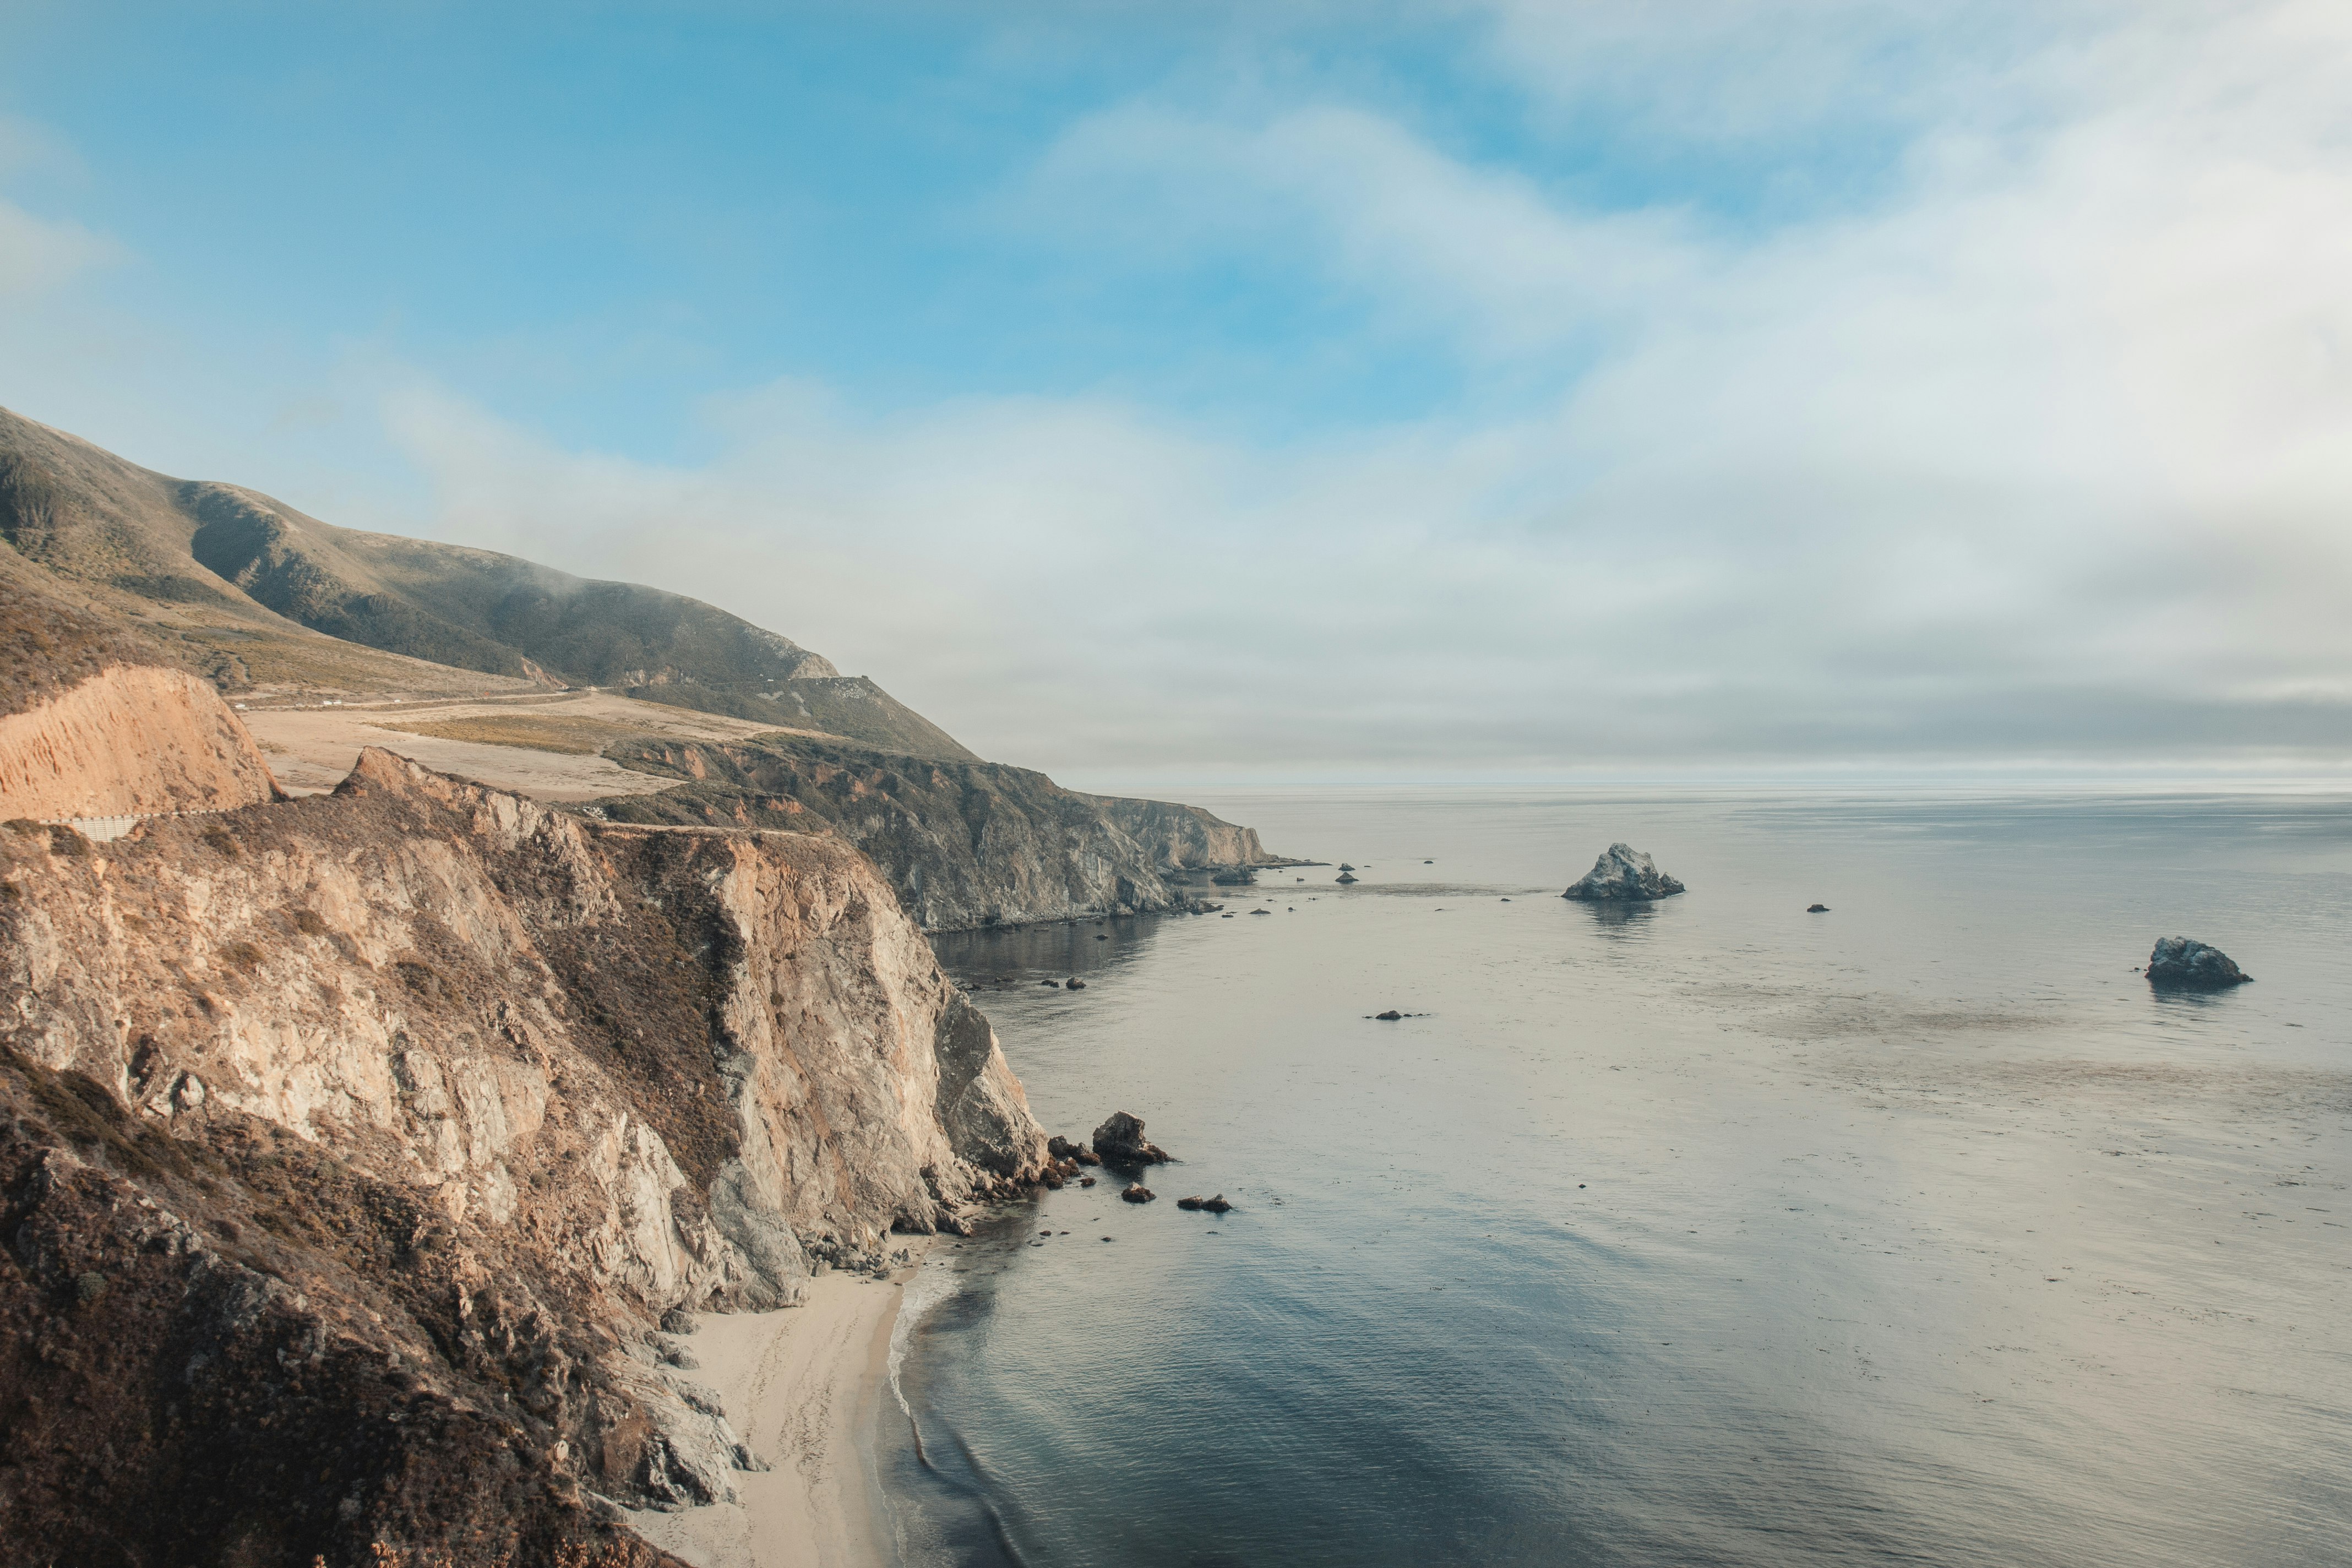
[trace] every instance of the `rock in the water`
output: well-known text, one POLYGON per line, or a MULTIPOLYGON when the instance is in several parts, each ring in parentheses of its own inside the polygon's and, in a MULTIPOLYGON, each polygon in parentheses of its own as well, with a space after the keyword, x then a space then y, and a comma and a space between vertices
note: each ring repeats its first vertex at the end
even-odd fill
POLYGON ((1086 989, 1086 983, 1075 977, 1071 977, 1064 983, 1067 990, 1086 989))
POLYGON ((1219 1194, 1212 1197, 1205 1198, 1196 1195, 1190 1195, 1178 1200, 1177 1205, 1180 1209, 1217 1213, 1229 1212, 1234 1206, 1219 1194))
POLYGON ((1117 1111, 1095 1131, 1092 1142, 1095 1152, 1103 1161, 1130 1164, 1166 1163, 1172 1157, 1145 1138, 1143 1121, 1125 1110, 1117 1111))
POLYGON ((1343 871, 1335 880, 1338 884, 1354 884, 1359 879, 1352 875, 1343 871))
POLYGON ((1130 1184, 1119 1194, 1122 1201, 1132 1204, 1145 1204, 1155 1200, 1157 1194, 1139 1183, 1130 1184))
POLYGON ((2219 990, 2249 982, 2252 977, 2244 973, 2228 956, 2210 945, 2183 937, 2175 936, 2159 939, 2153 949, 2146 972, 2147 982, 2161 989, 2219 990))
POLYGON ((1807 912, 1829 912, 1828 906, 1818 902, 1808 906, 1807 912))
POLYGON ((1071 1161, 1081 1165, 1096 1165, 1100 1163, 1096 1154, 1084 1145, 1055 1134, 1048 1140, 1048 1153, 1055 1159, 1071 1161))
POLYGON ((1391 1009, 1377 1014, 1373 1016, 1379 1021, 1400 1021, 1403 1016, 1401 1011, 1391 1009))
POLYGON ((1080 1177, 1079 1184, 1083 1188, 1091 1187, 1097 1184, 1097 1178, 1090 1176, 1080 1177))
POLYGON ((1349 872, 1352 872, 1356 868, 1353 865, 1342 862, 1339 867, 1339 870, 1344 873, 1349 872))
POLYGON ((1679 894, 1686 889, 1682 882, 1658 871, 1651 857, 1622 842, 1613 844, 1597 858, 1593 869, 1564 893, 1564 898, 1582 901, 1647 901, 1679 894))
POLYGON ((1059 988, 1059 983, 1050 979, 1039 981, 1041 985, 1050 988, 1059 988))

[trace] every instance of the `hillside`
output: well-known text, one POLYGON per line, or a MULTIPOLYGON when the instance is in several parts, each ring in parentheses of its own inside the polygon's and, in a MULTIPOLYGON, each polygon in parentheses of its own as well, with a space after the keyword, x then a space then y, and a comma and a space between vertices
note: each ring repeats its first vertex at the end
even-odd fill
POLYGON ((591 685, 674 706, 829 732, 886 750, 969 759, 972 753, 868 679, 843 676, 821 656, 702 602, 638 584, 588 580, 497 552, 340 528, 237 485, 172 478, 141 468, 79 438, 0 409, 0 535, 17 561, 77 591, 100 612, 148 625, 176 656, 231 693, 460 696, 591 685))

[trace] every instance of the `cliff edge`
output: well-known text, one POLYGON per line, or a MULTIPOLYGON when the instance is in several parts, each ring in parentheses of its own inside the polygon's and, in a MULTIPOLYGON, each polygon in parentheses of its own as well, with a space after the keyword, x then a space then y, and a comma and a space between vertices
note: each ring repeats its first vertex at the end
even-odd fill
POLYGON ((1045 1140, 984 1017, 948 981, 889 887, 852 847, 826 837, 604 826, 371 751, 335 795, 147 824, 110 846, 23 822, 0 832, 0 1540, 39 1541, 57 1558, 370 1563, 410 1550, 452 1563, 660 1563, 608 1502, 675 1507, 725 1499, 734 1469, 763 1465, 657 1328, 666 1310, 786 1304, 814 1269, 883 1266, 893 1232, 964 1227, 974 1205, 1021 1191, 1045 1166, 1045 1140))
POLYGON ((1126 914, 1194 909, 1198 902, 1170 874, 1275 863, 1252 830, 1229 824, 1199 808, 1160 802, 1094 796, 1066 789, 1043 773, 1003 764, 889 754, 781 733, 727 742, 636 742, 610 748, 604 754, 630 769, 685 780, 677 789, 602 800, 596 809, 613 821, 787 828, 834 835, 872 858, 913 918, 930 931, 1063 920, 1091 913, 1126 914))

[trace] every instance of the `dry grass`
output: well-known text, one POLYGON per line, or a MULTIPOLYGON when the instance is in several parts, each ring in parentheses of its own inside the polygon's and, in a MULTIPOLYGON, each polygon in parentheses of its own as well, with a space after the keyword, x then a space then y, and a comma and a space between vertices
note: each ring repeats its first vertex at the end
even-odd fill
POLYGON ((524 713, 501 713, 421 722, 377 723, 376 727, 441 739, 578 755, 596 755, 617 742, 647 740, 647 731, 596 720, 524 713))

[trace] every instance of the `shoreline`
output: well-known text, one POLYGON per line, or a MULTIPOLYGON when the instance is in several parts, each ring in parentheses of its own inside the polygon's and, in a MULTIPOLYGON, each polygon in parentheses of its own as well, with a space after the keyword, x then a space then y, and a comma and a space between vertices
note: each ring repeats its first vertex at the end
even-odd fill
POLYGON ((921 1266, 919 1253, 913 1265, 896 1270, 887 1283, 834 1271, 810 1280, 806 1304, 763 1312, 695 1314, 697 1330, 686 1343, 701 1368, 691 1375, 718 1393, 730 1423, 768 1470, 732 1473, 739 1501, 667 1511, 626 1510, 630 1524, 646 1541, 698 1568, 887 1568, 897 1561, 885 1519, 875 1451, 880 1404, 887 1398, 888 1355, 905 1290, 921 1266))

